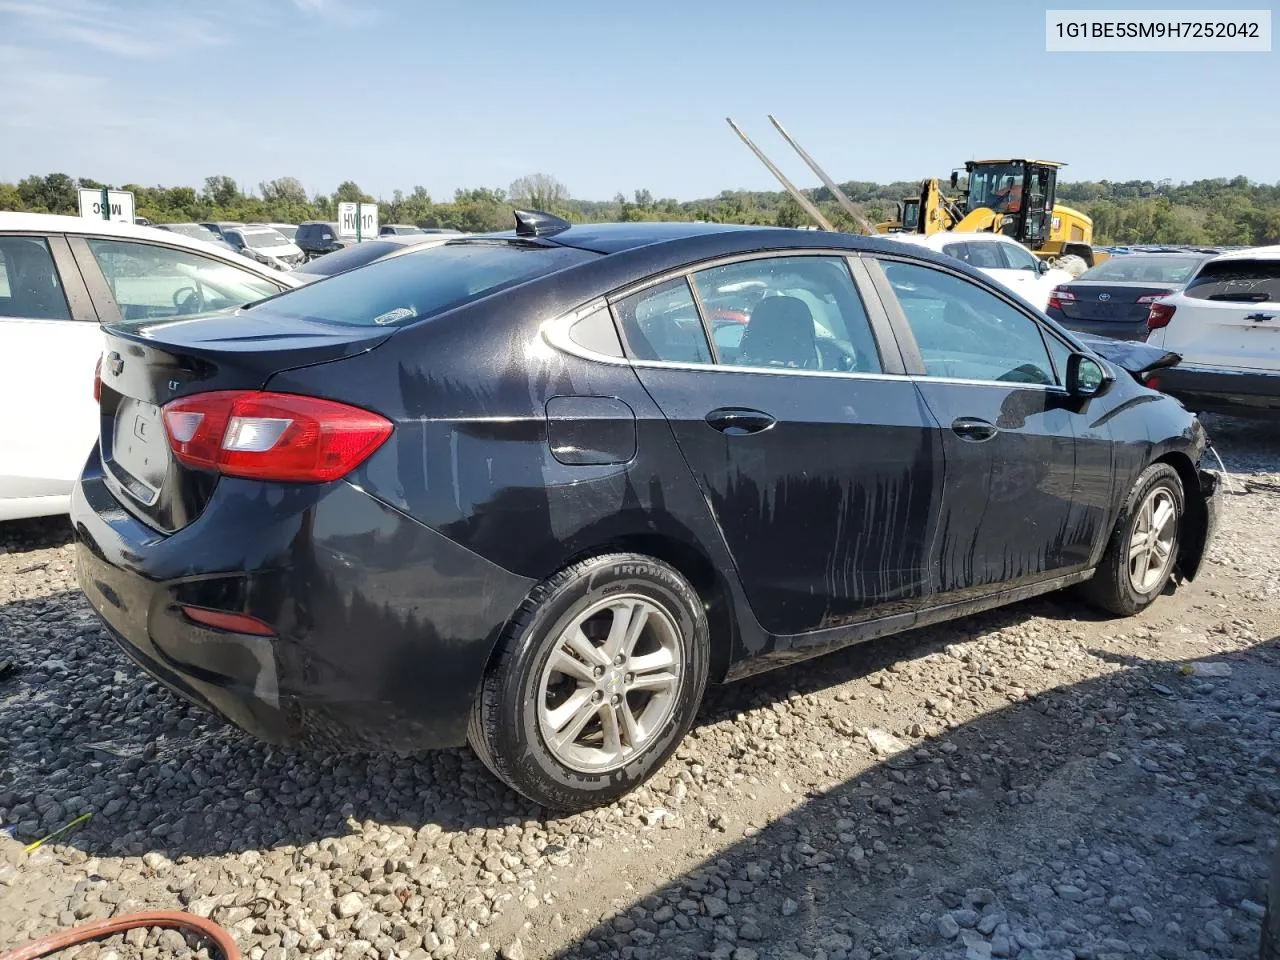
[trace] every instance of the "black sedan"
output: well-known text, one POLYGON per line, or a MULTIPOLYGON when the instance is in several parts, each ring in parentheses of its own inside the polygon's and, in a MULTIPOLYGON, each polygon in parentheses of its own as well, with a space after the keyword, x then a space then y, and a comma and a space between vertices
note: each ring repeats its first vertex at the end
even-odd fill
POLYGON ((692 723, 705 687, 840 647, 1077 584, 1103 610, 1133 615, 1199 567, 1216 519, 1216 477, 1198 468, 1207 436, 1193 415, 1129 375, 1161 352, 1128 343, 1112 363, 976 271, 953 259, 883 240, 830 233, 683 223, 573 226, 542 214, 520 214, 514 233, 457 240, 374 263, 238 310, 193 321, 109 325, 100 386, 102 432, 73 497, 79 584, 123 649, 164 683, 266 740, 409 752, 470 743, 499 778, 549 808, 576 809, 610 801, 641 783, 668 758, 692 723))
POLYGON ((1140 253, 1113 257, 1088 270, 1073 281, 1059 285, 1051 292, 1045 312, 1069 330, 1117 339, 1145 340, 1147 333, 1146 321, 1152 303, 1181 289, 1204 261, 1213 256, 1212 252, 1140 253))

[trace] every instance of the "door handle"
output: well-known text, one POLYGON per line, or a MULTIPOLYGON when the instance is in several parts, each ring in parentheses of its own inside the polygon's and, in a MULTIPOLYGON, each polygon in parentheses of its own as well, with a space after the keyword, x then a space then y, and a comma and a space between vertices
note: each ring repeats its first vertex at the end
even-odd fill
POLYGON ((999 432, 996 426, 980 418, 963 417, 955 419, 951 426, 954 433, 963 440, 970 442, 983 442, 992 438, 999 432))
POLYGON ((732 436, 758 433, 769 429, 776 423, 776 419, 763 411, 749 408, 719 408, 708 413, 705 418, 706 422, 715 429, 732 436))

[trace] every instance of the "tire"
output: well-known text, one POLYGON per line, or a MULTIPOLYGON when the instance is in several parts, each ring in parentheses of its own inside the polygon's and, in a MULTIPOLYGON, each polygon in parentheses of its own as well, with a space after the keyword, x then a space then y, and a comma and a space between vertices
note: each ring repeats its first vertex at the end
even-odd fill
POLYGON ((709 631, 701 598, 681 574, 669 565, 643 555, 617 553, 592 558, 567 567, 535 588, 504 630, 499 655, 486 673, 472 710, 467 738, 476 754, 500 780, 532 801, 552 809, 571 813, 612 802, 644 782, 666 762, 693 723, 706 685, 710 653, 709 631), (631 649, 620 663, 603 652, 614 641, 610 652, 631 649), (577 624, 572 654, 567 638, 577 624))
POLYGON ((1162 593, 1172 574, 1180 545, 1182 521, 1185 515, 1185 497, 1180 477, 1174 468, 1164 463, 1155 463, 1144 470, 1127 497, 1117 520, 1103 558, 1093 577, 1082 585, 1081 593, 1090 602, 1108 612, 1122 616, 1132 616, 1142 611, 1162 593), (1138 572, 1146 571, 1146 576, 1132 577, 1129 555, 1146 517, 1144 509, 1148 503, 1153 503, 1153 513, 1158 517, 1161 503, 1171 503, 1175 512, 1170 521, 1172 529, 1162 526, 1159 533, 1172 535, 1171 543, 1162 536, 1157 537, 1168 551, 1159 553, 1162 570, 1150 568, 1151 553, 1146 568, 1138 567, 1138 572))

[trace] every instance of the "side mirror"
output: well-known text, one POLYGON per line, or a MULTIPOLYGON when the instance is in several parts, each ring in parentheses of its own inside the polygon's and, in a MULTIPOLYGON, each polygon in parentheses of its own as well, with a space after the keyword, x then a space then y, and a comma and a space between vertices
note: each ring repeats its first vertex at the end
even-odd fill
POLYGON ((1089 356, 1081 353, 1072 353, 1068 360, 1066 374, 1066 387, 1071 396, 1082 398, 1089 398, 1104 395, 1114 382, 1114 377, 1107 372, 1100 362, 1089 356))
POLYGON ((1043 276, 1051 269, 1049 263, 1045 260, 1041 259, 1037 259, 1037 270, 1039 275, 1043 276))
POLYGON ((950 186, 953 188, 957 187, 958 183, 958 171, 953 170, 950 175, 949 182, 950 186))

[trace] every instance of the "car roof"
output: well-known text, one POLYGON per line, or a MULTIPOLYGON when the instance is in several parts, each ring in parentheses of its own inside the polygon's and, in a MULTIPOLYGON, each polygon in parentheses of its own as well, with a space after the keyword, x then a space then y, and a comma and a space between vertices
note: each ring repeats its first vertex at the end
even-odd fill
POLYGON ((213 253, 221 260, 233 263, 261 276, 286 278, 286 283, 296 286, 298 282, 286 273, 263 267, 258 263, 215 244, 151 226, 62 215, 8 212, 0 212, 0 233, 16 232, 65 233, 115 237, 162 243, 167 246, 186 249, 207 255, 213 253))
POLYGON ((925 246, 931 249, 940 249, 949 242, 970 241, 1004 243, 1011 243, 1024 246, 1014 239, 1001 234, 974 231, 970 232, 944 231, 928 235, 913 233, 898 233, 884 234, 883 237, 888 240, 925 246))
POLYGON ((1280 260, 1280 245, 1267 245, 1223 253, 1213 258, 1214 261, 1245 259, 1274 260, 1280 260))
MULTIPOLYGON (((636 222, 575 224, 567 229, 549 236, 551 242, 605 254, 620 252, 667 241, 730 232, 758 230, 777 230, 782 228, 720 223, 640 221, 636 222)), ((490 235, 498 237, 515 237, 513 230, 490 235)))

